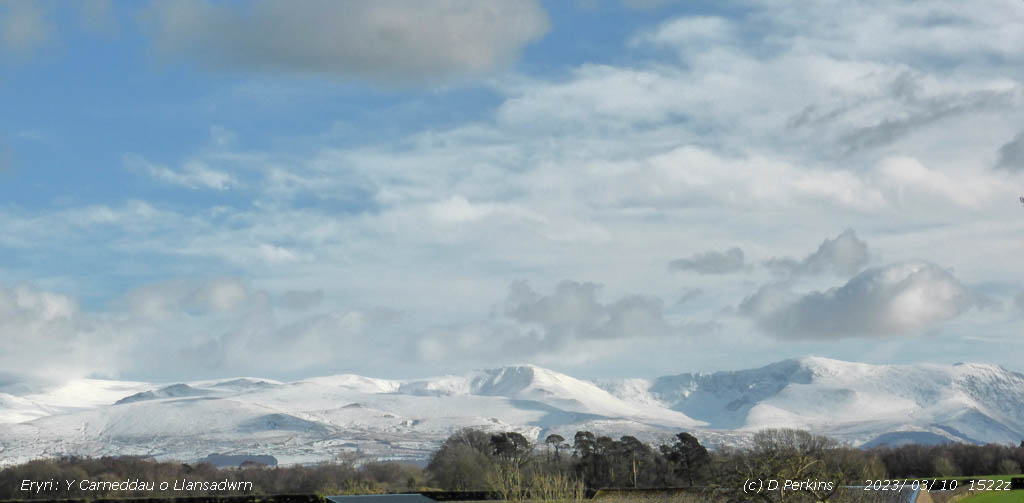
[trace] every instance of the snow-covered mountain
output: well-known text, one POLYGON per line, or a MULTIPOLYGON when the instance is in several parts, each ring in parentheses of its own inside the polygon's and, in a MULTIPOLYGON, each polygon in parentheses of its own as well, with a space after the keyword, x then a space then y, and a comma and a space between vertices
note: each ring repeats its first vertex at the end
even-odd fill
POLYGON ((476 371, 465 375, 391 381, 352 375, 326 376, 288 383, 256 378, 164 384, 93 380, 76 381, 48 390, 1 390, 0 415, 0 465, 43 456, 136 454, 165 459, 195 460, 211 454, 273 454, 282 464, 331 460, 357 453, 379 458, 424 460, 451 432, 463 427, 518 431, 535 440, 556 432, 569 439, 578 429, 617 436, 630 434, 652 442, 684 430, 693 432, 706 443, 743 443, 756 430, 767 427, 800 427, 855 443, 929 439, 1015 443, 1024 438, 1024 376, 992 365, 870 365, 810 357, 743 371, 590 382, 531 365, 514 366, 476 371))
POLYGON ((1024 375, 993 365, 979 364, 957 364, 875 365, 845 362, 815 356, 778 362, 756 369, 706 374, 685 374, 663 377, 645 383, 646 387, 637 384, 607 383, 605 388, 624 399, 639 404, 655 402, 706 423, 710 430, 752 431, 773 427, 795 427, 828 434, 860 446, 884 433, 907 432, 927 432, 950 440, 977 443, 991 442, 1016 444, 1024 438, 1024 375))

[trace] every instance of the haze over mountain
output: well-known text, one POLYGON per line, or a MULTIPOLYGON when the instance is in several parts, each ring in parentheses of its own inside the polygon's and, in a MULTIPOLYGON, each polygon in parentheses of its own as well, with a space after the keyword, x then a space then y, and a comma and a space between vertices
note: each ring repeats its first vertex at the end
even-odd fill
POLYGON ((161 385, 138 382, 84 380, 36 393, 0 394, 0 463, 11 464, 42 456, 69 454, 96 456, 130 454, 189 461, 212 454, 271 454, 285 464, 339 459, 353 453, 377 458, 423 460, 452 432, 462 427, 519 431, 536 441, 556 432, 570 439, 577 429, 615 436, 630 435, 654 442, 681 430, 692 431, 707 445, 743 444, 755 430, 770 427, 804 428, 859 445, 910 440, 1015 443, 1024 438, 1024 375, 994 365, 960 364, 872 365, 805 356, 749 370, 592 382, 531 365, 499 367, 453 376, 399 380, 378 379, 346 374, 283 382, 252 377, 161 385))

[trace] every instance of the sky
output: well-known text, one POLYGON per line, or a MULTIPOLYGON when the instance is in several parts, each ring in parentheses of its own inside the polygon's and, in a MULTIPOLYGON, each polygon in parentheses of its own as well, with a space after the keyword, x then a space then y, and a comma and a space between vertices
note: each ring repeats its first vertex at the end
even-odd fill
POLYGON ((1014 0, 888 2, 821 0, 526 0, 78 1, 0 1, 0 383, 106 378, 170 381, 247 375, 284 379, 341 373, 386 377, 428 376, 526 362, 587 378, 639 377, 746 368, 806 355, 872 363, 985 362, 1024 372, 1024 96, 1024 3, 1014 0))

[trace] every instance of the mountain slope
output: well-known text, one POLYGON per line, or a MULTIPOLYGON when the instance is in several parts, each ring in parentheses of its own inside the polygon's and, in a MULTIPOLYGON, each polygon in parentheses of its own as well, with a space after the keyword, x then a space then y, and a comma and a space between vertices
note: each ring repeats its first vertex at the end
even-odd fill
POLYGON ((642 403, 648 398, 707 423, 711 429, 750 431, 770 427, 797 427, 830 434, 859 444, 888 431, 918 431, 935 433, 956 441, 1016 443, 1024 436, 1024 376, 993 365, 973 364, 941 365, 872 365, 812 357, 779 362, 756 369, 706 374, 682 374, 653 380, 638 401, 642 403))
POLYGON ((1024 376, 992 365, 870 365, 810 357, 774 363, 757 369, 643 379, 590 382, 527 364, 424 379, 391 380, 349 375, 327 376, 287 383, 255 378, 242 378, 163 385, 97 380, 78 381, 52 389, 0 395, 0 464, 14 463, 41 456, 138 454, 165 459, 196 460, 211 454, 272 454, 283 464, 331 460, 356 453, 384 459, 423 459, 454 431, 467 426, 492 431, 518 431, 537 441, 555 432, 569 439, 579 429, 612 436, 633 435, 646 441, 658 441, 681 430, 692 431, 706 444, 743 444, 755 430, 768 427, 798 427, 826 434, 857 444, 915 439, 1015 443, 1024 437, 1024 376))

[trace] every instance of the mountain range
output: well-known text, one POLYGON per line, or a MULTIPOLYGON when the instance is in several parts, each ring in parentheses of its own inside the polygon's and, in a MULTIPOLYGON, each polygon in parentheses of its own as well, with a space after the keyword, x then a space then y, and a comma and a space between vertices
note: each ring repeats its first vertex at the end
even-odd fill
POLYGON ((745 445, 758 429, 779 427, 802 428, 860 446, 917 442, 1019 443, 1024 437, 1024 375, 990 364, 952 364, 876 365, 807 357, 782 361, 755 369, 665 376, 654 379, 583 380, 532 365, 510 366, 432 378, 392 380, 345 374, 285 382, 253 377, 165 384, 85 379, 46 389, 0 388, 0 465, 57 455, 141 455, 163 460, 193 461, 213 454, 273 455, 282 465, 348 459, 354 456, 423 462, 451 432, 467 426, 493 431, 518 431, 538 442, 555 432, 570 440, 578 429, 611 436, 632 435, 649 442, 659 442, 680 431, 691 431, 707 446, 745 445))

